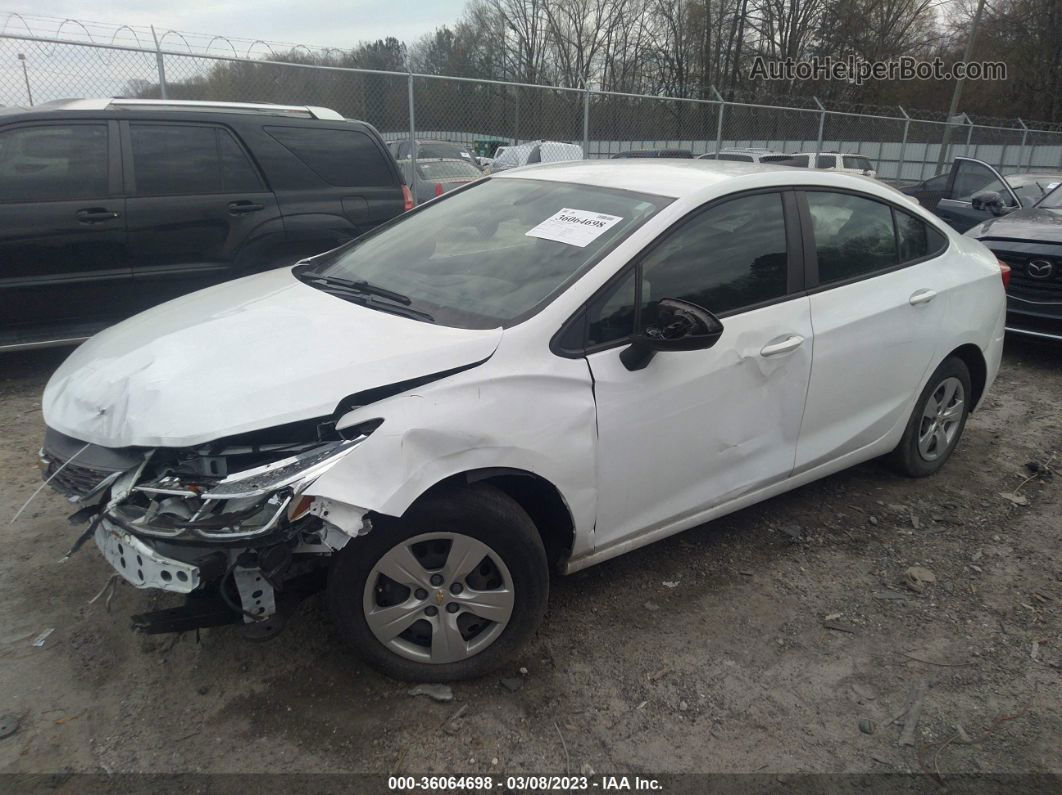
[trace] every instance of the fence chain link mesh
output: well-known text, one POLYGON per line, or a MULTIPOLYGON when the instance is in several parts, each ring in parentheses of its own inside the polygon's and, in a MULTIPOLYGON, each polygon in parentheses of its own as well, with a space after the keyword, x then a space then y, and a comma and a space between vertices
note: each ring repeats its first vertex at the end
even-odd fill
POLYGON ((1029 129, 1020 121, 991 120, 992 125, 937 118, 915 118, 880 107, 821 108, 813 98, 773 97, 787 106, 757 103, 738 93, 732 101, 683 99, 368 70, 340 66, 342 53, 263 52, 195 53, 181 36, 164 36, 159 50, 149 41, 114 38, 111 44, 66 41, 34 35, 16 35, 6 30, 0 37, 0 105, 25 107, 59 99, 79 97, 127 97, 250 102, 324 106, 373 124, 388 141, 409 137, 412 119, 416 138, 453 140, 489 153, 493 145, 552 139, 584 145, 587 158, 603 158, 634 149, 685 149, 697 155, 722 149, 762 149, 785 153, 832 151, 866 156, 882 178, 903 182, 923 180, 945 170, 956 155, 981 159, 1004 171, 1062 171, 1062 130, 1029 129), (190 49, 187 53, 171 49, 182 42, 190 49))
MULTIPOLYGON (((471 147, 478 141, 508 144, 537 140, 551 140, 580 143, 582 139, 583 91, 463 79, 451 79, 433 76, 415 76, 412 80, 416 132, 417 138, 442 139, 463 143, 471 147)), ((402 134, 408 138, 408 127, 402 134)))

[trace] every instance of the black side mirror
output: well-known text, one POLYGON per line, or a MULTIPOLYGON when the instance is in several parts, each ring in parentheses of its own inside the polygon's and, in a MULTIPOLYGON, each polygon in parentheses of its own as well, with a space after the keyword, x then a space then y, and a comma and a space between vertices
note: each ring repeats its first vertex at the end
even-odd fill
POLYGON ((633 371, 645 368, 657 351, 690 351, 710 348, 717 342, 724 330, 723 324, 708 310, 696 304, 678 299, 662 299, 657 305, 658 323, 632 339, 630 346, 621 352, 620 360, 628 370, 633 371))
POLYGON ((973 209, 981 211, 987 211, 996 216, 1004 215, 1005 207, 1002 197, 998 191, 983 191, 972 195, 971 202, 973 209))

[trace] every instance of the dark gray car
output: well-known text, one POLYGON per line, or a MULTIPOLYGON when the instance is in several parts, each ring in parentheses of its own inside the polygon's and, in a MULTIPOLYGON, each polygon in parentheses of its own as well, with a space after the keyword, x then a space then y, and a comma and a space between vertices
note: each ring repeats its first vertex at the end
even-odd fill
POLYGON ((978 239, 993 251, 1000 260, 1012 268, 1007 289, 1007 331, 1015 334, 1062 342, 1062 183, 1031 207, 992 217, 968 230, 965 235, 978 239))
POLYGON ((1047 193, 1062 181, 1062 172, 1047 172, 1003 175, 989 164, 972 158, 958 157, 954 161, 950 170, 921 182, 901 187, 903 192, 916 198, 922 206, 934 213, 961 232, 989 219, 1033 206, 1047 193))
MULTIPOLYGON (((481 170, 462 159, 453 159, 435 158, 435 159, 417 159, 416 182, 414 191, 417 204, 421 204, 446 192, 483 176, 481 170)), ((411 161, 407 159, 398 161, 399 166, 407 185, 413 186, 411 161)))

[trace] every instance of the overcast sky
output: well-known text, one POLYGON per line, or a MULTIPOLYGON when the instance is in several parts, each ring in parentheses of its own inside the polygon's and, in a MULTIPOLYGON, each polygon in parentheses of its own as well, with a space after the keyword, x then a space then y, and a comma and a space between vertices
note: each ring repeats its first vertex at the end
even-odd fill
POLYGON ((0 0, 0 11, 15 11, 34 16, 83 19, 116 24, 153 25, 159 30, 166 29, 281 42, 301 43, 313 47, 349 48, 359 42, 393 35, 403 41, 411 41, 441 25, 454 22, 459 16, 466 0, 182 0, 170 4, 145 0, 111 0, 98 4, 88 4, 81 0, 0 0))

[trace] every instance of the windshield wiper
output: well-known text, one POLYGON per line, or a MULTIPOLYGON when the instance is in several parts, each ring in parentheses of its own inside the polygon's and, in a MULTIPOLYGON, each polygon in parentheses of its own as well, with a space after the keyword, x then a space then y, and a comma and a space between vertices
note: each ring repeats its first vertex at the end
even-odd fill
POLYGON ((414 309, 408 306, 380 302, 372 299, 372 297, 366 297, 362 299, 357 299, 353 295, 349 295, 348 300, 370 308, 402 316, 423 320, 429 322, 434 323, 434 316, 426 312, 414 309))
POLYGON ((303 272, 297 275, 302 281, 318 281, 328 285, 340 287, 368 295, 375 295, 406 306, 412 303, 412 299, 408 296, 370 283, 366 281, 359 281, 324 275, 311 274, 303 272))
POLYGON ((320 289, 355 304, 372 309, 434 323, 434 316, 401 303, 389 303, 384 301, 376 300, 375 296, 340 283, 330 282, 322 282, 320 289))

